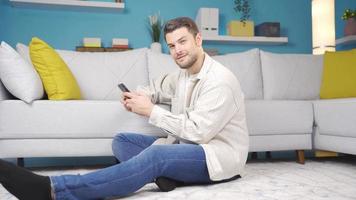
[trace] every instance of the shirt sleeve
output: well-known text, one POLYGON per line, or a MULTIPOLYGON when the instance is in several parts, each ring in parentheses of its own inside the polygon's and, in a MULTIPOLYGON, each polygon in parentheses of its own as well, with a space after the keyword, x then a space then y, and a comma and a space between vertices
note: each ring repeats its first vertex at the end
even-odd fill
POLYGON ((177 138, 199 144, 203 144, 207 143, 220 132, 231 119, 237 111, 238 107, 234 97, 233 91, 228 86, 222 85, 215 85, 204 89, 199 96, 192 110, 186 110, 184 114, 175 115, 168 111, 163 109, 158 106, 154 106, 149 119, 149 123, 164 129, 168 131, 168 133, 177 138))
POLYGON ((136 90, 144 93, 151 98, 151 101, 156 104, 162 104, 171 105, 171 100, 175 93, 176 83, 179 75, 178 73, 174 73, 172 74, 166 74, 159 77, 150 81, 150 85, 146 87, 140 87, 136 90))

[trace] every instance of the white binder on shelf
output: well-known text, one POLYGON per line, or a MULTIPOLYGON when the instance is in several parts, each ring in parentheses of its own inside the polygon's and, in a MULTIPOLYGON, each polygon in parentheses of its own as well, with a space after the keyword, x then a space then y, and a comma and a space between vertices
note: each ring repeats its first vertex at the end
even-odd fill
POLYGON ((219 9, 217 8, 199 8, 198 13, 196 19, 196 23, 203 36, 217 36, 219 32, 219 9))

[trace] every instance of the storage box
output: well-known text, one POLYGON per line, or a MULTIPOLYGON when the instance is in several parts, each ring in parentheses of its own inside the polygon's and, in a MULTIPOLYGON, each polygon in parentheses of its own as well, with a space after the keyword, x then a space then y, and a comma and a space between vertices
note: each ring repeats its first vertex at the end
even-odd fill
POLYGON ((83 46, 86 47, 101 47, 101 38, 84 38, 83 41, 83 46))
POLYGON ((227 27, 227 29, 228 35, 233 36, 241 36, 250 37, 254 36, 254 22, 252 21, 245 21, 245 23, 235 20, 231 20, 233 21, 230 21, 227 27))
POLYGON ((217 8, 200 8, 198 11, 198 13, 196 19, 196 23, 198 27, 198 28, 203 36, 217 36, 219 32, 219 9, 217 8))
POLYGON ((280 37, 280 23, 278 22, 265 22, 256 26, 255 29, 256 36, 276 37, 280 37))

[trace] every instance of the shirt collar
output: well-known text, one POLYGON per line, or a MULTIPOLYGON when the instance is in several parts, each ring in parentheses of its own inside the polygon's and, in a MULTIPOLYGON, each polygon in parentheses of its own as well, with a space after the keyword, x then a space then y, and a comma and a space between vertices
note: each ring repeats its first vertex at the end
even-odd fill
MULTIPOLYGON (((203 53, 205 54, 203 65, 199 72, 198 71, 198 75, 195 78, 195 80, 199 79, 199 80, 205 77, 205 76, 208 72, 211 66, 212 60, 212 59, 207 53, 203 53)), ((186 73, 188 73, 187 70, 186 73)))

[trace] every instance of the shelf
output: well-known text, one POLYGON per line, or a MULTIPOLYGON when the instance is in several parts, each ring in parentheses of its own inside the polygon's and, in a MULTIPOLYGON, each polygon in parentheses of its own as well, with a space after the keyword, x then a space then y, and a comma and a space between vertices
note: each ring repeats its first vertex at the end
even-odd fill
POLYGON ((132 50, 132 48, 121 48, 105 47, 89 47, 77 46, 76 49, 76 51, 83 52, 118 52, 132 50))
POLYGON ((220 43, 243 44, 258 44, 273 45, 277 45, 284 44, 288 43, 288 38, 286 37, 266 37, 262 36, 246 37, 230 36, 221 35, 217 36, 203 36, 203 40, 206 42, 216 42, 220 43))
POLYGON ((125 4, 123 3, 107 2, 93 1, 73 0, 10 0, 11 4, 15 7, 33 7, 48 8, 69 9, 81 10, 102 11, 120 11, 124 8, 125 4))
POLYGON ((340 38, 336 40, 336 45, 345 45, 349 44, 356 43, 356 35, 350 35, 352 36, 348 36, 340 38))

